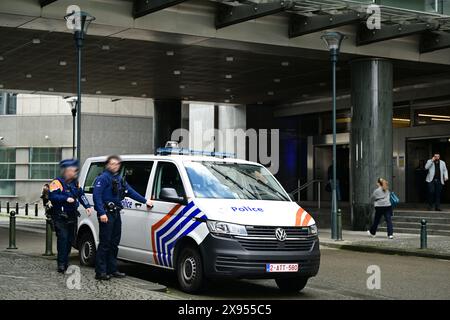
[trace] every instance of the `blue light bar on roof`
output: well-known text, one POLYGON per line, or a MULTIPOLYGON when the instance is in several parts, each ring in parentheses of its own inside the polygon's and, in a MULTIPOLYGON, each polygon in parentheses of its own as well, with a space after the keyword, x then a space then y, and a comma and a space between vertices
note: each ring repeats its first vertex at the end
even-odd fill
POLYGON ((193 149, 179 148, 166 147, 162 148, 158 148, 155 153, 158 155, 191 155, 208 156, 224 158, 234 158, 237 156, 233 153, 227 153, 211 151, 191 150, 193 149))

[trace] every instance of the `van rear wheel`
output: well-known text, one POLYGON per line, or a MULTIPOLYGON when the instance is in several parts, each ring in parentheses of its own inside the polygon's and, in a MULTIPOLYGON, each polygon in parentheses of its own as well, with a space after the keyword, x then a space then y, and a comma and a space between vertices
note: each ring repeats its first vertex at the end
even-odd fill
POLYGON ((79 248, 79 255, 80 265, 85 266, 93 267, 95 265, 96 247, 94 239, 91 233, 90 232, 86 232, 81 235, 78 248, 79 248))
POLYGON ((178 256, 177 262, 176 269, 177 276, 180 287, 184 292, 191 293, 195 293, 201 291, 204 287, 205 281, 203 271, 203 265, 202 261, 201 256, 197 248, 191 245, 182 248, 178 256))
POLYGON ((309 278, 301 277, 296 277, 294 278, 281 278, 275 279, 277 285, 281 291, 288 293, 296 293, 302 290, 303 290, 307 283, 308 279, 309 278))

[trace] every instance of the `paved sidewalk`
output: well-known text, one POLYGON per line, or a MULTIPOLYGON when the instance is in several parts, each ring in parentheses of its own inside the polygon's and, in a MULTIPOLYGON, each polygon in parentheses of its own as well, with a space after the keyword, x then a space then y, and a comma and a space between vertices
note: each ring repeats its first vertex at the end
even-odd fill
MULTIPOLYGON (((32 232, 17 229, 17 250, 7 250, 8 242, 8 228, 0 224, 0 300, 7 299, 51 299, 104 300, 178 299, 176 297, 166 293, 166 286, 132 277, 127 277, 123 279, 115 279, 105 282, 100 282, 94 279, 94 269, 86 267, 80 267, 80 289, 73 288, 73 275, 62 275, 56 272, 56 265, 55 256, 47 257, 42 256, 45 248, 45 234, 36 230, 32 232)), ((79 267, 76 249, 74 250, 71 259, 71 265, 79 267)), ((53 244, 53 252, 56 252, 55 238, 53 244)))
POLYGON ((427 239, 428 249, 420 249, 420 236, 416 234, 396 234, 393 240, 388 239, 385 233, 381 232, 374 238, 369 237, 366 231, 343 231, 343 241, 331 240, 331 231, 328 229, 322 229, 319 234, 321 245, 343 249, 367 252, 374 252, 390 254, 408 255, 443 259, 450 260, 450 237, 442 236, 429 235, 427 239))

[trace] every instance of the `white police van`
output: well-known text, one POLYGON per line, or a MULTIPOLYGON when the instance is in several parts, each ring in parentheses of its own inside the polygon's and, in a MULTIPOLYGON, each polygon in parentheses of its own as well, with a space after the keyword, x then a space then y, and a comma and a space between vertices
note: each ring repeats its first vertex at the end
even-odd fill
MULTIPOLYGON (((319 240, 314 219, 296 203, 292 201, 280 184, 266 168, 257 163, 231 158, 220 158, 215 154, 206 155, 179 149, 162 148, 158 155, 122 155, 122 174, 133 188, 147 198, 153 199, 153 209, 128 198, 123 199, 122 222, 122 235, 119 251, 119 259, 151 265, 175 270, 182 290, 189 292, 199 291, 208 279, 220 277, 249 278, 273 278, 282 291, 298 291, 304 288, 309 278, 317 274, 320 261, 319 240)), ((89 218, 83 210, 79 222, 76 243, 82 265, 94 265, 98 236, 98 221, 95 213, 89 218)), ((106 157, 94 157, 86 160, 80 174, 80 182, 91 204, 94 180, 103 170, 106 157)))

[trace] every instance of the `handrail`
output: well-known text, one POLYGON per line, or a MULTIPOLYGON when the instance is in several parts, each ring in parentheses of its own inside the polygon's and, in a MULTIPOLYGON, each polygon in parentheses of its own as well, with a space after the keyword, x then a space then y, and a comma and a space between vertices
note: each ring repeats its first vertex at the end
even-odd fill
POLYGON ((320 179, 314 179, 312 180, 311 180, 302 185, 300 184, 300 180, 298 180, 298 187, 289 193, 293 198, 296 193, 297 195, 297 202, 300 202, 301 198, 300 200, 301 191, 317 183, 317 189, 318 205, 318 209, 320 209, 321 205, 321 183, 324 181, 320 179))

